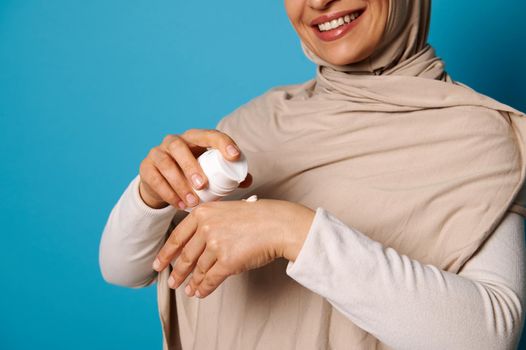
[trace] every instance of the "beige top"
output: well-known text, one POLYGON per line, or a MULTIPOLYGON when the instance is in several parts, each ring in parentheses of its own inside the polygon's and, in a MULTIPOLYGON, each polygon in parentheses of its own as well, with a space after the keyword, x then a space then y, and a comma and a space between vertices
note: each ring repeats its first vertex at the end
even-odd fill
MULTIPOLYGON (((518 344, 523 324, 523 306, 525 302, 525 247, 522 217, 510 212, 482 248, 464 266, 458 274, 453 274, 411 259, 372 240, 355 229, 342 223, 328 211, 318 208, 306 241, 295 263, 278 262, 274 267, 279 278, 294 283, 293 279, 307 289, 324 297, 336 310, 328 317, 347 317, 394 349, 512 349, 518 344)), ((272 280, 246 280, 247 275, 225 280, 226 286, 204 299, 189 298, 181 291, 177 291, 177 299, 186 301, 178 311, 180 333, 177 324, 169 331, 174 335, 183 334, 183 349, 347 349, 346 344, 333 344, 326 329, 316 328, 321 320, 303 319, 300 323, 321 339, 327 339, 329 344, 311 344, 308 340, 295 337, 295 330, 283 321, 278 302, 286 300, 290 303, 298 303, 300 299, 293 297, 258 300, 265 295, 280 294, 280 290, 274 290, 272 280), (252 297, 259 301, 257 305, 248 305, 241 297, 236 310, 218 310, 211 308, 213 298, 226 298, 229 289, 235 288, 241 277, 253 286, 252 297), (244 326, 236 329, 228 328, 228 321, 232 314, 242 318, 244 326), (245 347, 245 339, 254 339, 254 331, 258 341, 255 347, 245 347), (269 347, 277 342, 281 347, 269 347), (266 288, 270 293, 261 293, 266 288)), ((105 280, 110 283, 135 288, 147 286, 156 281, 156 275, 150 265, 161 246, 170 223, 177 211, 171 207, 157 210, 148 207, 141 199, 138 192, 138 176, 130 184, 113 209, 102 236, 100 248, 100 267, 105 280)), ((375 342, 368 336, 360 346, 352 349, 375 349, 375 342)), ((298 310, 313 306, 297 304, 298 310)))

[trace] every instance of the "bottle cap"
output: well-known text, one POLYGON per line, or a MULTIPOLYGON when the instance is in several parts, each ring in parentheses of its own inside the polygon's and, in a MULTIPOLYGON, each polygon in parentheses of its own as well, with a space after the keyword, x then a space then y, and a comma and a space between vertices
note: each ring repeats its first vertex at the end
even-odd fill
POLYGON ((210 191, 219 196, 224 196, 236 189, 240 183, 244 181, 248 173, 248 165, 245 157, 242 153, 237 161, 230 161, 225 159, 219 150, 215 149, 210 149, 201 155, 198 160, 202 168, 208 179, 210 191))

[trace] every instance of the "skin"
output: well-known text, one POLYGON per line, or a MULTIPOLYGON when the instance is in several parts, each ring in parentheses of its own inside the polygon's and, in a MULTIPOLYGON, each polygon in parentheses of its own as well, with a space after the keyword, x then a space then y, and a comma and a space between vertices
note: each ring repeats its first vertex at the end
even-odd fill
POLYGON ((290 21, 299 36, 311 51, 324 60, 335 65, 344 65, 359 62, 371 55, 380 42, 386 25, 389 9, 389 0, 285 0, 285 8, 290 21), (357 9, 366 9, 359 19, 361 23, 345 34, 345 36, 334 41, 327 42, 318 38, 310 24, 315 19, 321 16, 348 10, 355 10, 357 9))
MULTIPOLYGON (((160 208, 170 205, 182 208, 187 206, 196 207, 176 227, 158 254, 152 266, 154 270, 161 271, 177 258, 167 284, 172 288, 177 288, 191 275, 185 291, 188 296, 207 297, 229 276, 263 266, 280 257, 295 262, 314 220, 315 211, 298 203, 276 200, 261 199, 255 202, 239 201, 221 201, 198 204, 189 197, 193 194, 193 188, 200 189, 206 187, 207 180, 196 159, 207 147, 218 148, 227 160, 236 160, 239 156, 239 148, 229 136, 217 130, 192 129, 181 135, 168 135, 159 146, 153 148, 141 164, 140 195, 151 208, 160 208), (203 178, 200 183, 193 182, 196 176, 203 178)), ((289 19, 302 41, 319 57, 332 64, 343 65, 358 62, 370 56, 381 41, 388 15, 388 0, 284 0, 289 19), (360 24, 335 41, 325 42, 317 37, 310 25, 311 21, 319 16, 336 12, 356 9, 365 9, 360 24)), ((253 180, 249 175, 240 187, 249 187, 253 180)))
MULTIPOLYGON (((207 187, 208 180, 196 159, 209 147, 220 150, 224 158, 231 161, 239 159, 239 149, 235 142, 227 135, 216 130, 198 129, 190 129, 179 135, 167 135, 160 145, 152 148, 145 159, 140 163, 140 180, 139 190, 142 198, 146 204, 153 208, 158 209, 171 205, 182 209, 195 206, 200 202, 193 189, 202 189, 207 187)), ((251 185, 252 177, 249 173, 247 177, 239 186, 243 188, 251 185)))
POLYGON ((177 225, 158 255, 153 267, 158 271, 163 270, 173 259, 178 258, 168 281, 170 288, 178 288, 193 270, 192 276, 185 291, 189 295, 204 297, 213 292, 228 276, 263 266, 277 258, 284 257, 289 260, 294 260, 301 248, 314 216, 314 211, 304 206, 286 201, 261 199, 255 202, 239 201, 210 202, 199 205, 177 225))

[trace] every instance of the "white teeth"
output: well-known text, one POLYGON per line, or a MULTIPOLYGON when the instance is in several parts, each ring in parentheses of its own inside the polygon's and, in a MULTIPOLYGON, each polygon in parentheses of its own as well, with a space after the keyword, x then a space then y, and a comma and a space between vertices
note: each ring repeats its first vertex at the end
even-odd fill
POLYGON ((318 25, 319 30, 322 31, 326 31, 335 29, 345 24, 347 24, 353 21, 357 18, 358 18, 358 13, 352 13, 354 14, 347 15, 331 21, 323 23, 318 25))

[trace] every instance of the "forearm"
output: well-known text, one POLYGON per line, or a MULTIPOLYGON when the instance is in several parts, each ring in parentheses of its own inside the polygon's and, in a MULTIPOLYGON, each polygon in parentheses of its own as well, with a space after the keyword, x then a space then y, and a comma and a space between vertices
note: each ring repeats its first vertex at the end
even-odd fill
POLYGON ((177 210, 171 206, 160 209, 154 209, 147 206, 141 199, 138 188, 140 177, 136 177, 127 188, 113 209, 105 226, 101 239, 99 250, 99 264, 103 278, 109 283, 129 287, 143 287, 152 283, 155 279, 157 273, 152 269, 152 263, 157 253, 163 244, 165 235, 177 210))
POLYGON ((326 212, 319 209, 300 254, 294 263, 289 263, 287 273, 301 284, 326 298, 336 308, 361 328, 374 335, 387 345, 397 349, 511 349, 518 342, 523 322, 524 282, 524 243, 522 218, 511 213, 489 240, 486 248, 468 262, 460 274, 449 273, 399 254, 393 249, 385 247, 359 232, 348 227, 326 212))

